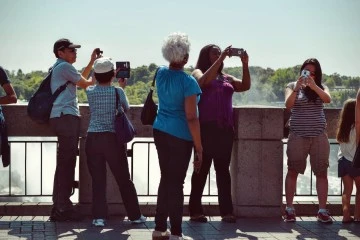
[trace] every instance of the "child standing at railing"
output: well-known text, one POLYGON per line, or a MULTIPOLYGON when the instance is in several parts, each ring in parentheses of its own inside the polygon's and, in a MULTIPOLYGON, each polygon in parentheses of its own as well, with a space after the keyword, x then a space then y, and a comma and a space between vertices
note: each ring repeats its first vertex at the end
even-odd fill
POLYGON ((355 99, 348 99, 344 104, 343 108, 340 114, 340 117, 338 121, 337 133, 336 138, 339 144, 339 148, 338 155, 339 159, 338 164, 338 176, 342 178, 344 188, 342 196, 343 219, 342 220, 343 223, 350 223, 354 221, 360 222, 360 169, 354 168, 352 165, 352 161, 354 157, 356 149, 356 141, 355 118, 355 107, 356 103, 355 99), (350 210, 350 202, 354 181, 356 186, 357 192, 356 190, 355 207, 354 218, 351 217, 350 210))

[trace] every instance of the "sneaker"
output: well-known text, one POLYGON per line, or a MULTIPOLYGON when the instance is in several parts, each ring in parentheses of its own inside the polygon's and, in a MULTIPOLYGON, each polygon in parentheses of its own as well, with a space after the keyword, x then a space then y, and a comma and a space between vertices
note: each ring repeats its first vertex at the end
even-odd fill
POLYGON ((284 222, 295 222, 296 220, 296 218, 295 209, 291 208, 286 208, 285 211, 285 215, 283 216, 284 220, 284 222))
POLYGON ((329 216, 329 212, 328 210, 324 211, 320 211, 319 209, 319 212, 317 214, 317 221, 324 223, 332 223, 333 221, 330 215, 329 216))
POLYGON ((156 231, 156 230, 152 232, 152 240, 168 240, 170 236, 170 232, 168 231, 163 232, 159 231, 156 231))
POLYGON ((171 235, 170 236, 169 240, 192 240, 194 239, 188 236, 182 235, 183 236, 171 235))
POLYGON ((105 220, 103 219, 95 219, 92 221, 92 225, 94 225, 96 227, 104 227, 105 225, 105 220))
POLYGON ((51 214, 49 220, 55 222, 74 221, 80 221, 84 218, 82 214, 78 211, 74 209, 66 210, 62 210, 55 208, 53 208, 51 212, 51 214))
POLYGON ((141 215, 140 218, 132 221, 130 221, 134 224, 138 224, 145 223, 147 218, 145 216, 141 215))

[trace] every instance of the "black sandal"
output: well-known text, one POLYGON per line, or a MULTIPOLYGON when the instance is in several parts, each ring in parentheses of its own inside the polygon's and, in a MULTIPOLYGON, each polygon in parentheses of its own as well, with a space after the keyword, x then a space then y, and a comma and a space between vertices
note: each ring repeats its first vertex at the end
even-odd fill
POLYGON ((207 222, 207 218, 203 215, 201 215, 197 216, 196 217, 194 216, 190 217, 190 221, 197 222, 205 223, 207 222))

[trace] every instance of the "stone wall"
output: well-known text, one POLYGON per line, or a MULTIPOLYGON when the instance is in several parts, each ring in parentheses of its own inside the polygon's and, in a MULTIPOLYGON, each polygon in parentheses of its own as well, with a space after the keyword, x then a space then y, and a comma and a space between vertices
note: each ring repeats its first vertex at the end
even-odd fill
MULTIPOLYGON (((233 204, 236 216, 280 216, 282 204, 283 170, 283 138, 287 136, 287 131, 284 126, 289 116, 289 112, 282 108, 276 108, 263 106, 234 107, 236 126, 236 135, 233 148, 231 168, 233 204)), ((26 105, 3 106, 10 136, 54 136, 48 125, 39 125, 30 120, 26 113, 26 105)), ((89 117, 89 108, 83 104, 80 108, 82 117, 81 124, 80 155, 80 174, 79 203, 84 206, 85 212, 90 212, 91 194, 91 182, 86 163, 86 156, 84 152, 84 147, 89 117)), ((113 177, 109 173, 107 190, 109 203, 113 203, 110 208, 117 213, 124 213, 124 209, 121 203, 121 198, 113 177)), ((133 106, 128 115, 136 128, 139 137, 152 137, 152 127, 141 125, 140 116, 141 107, 133 106)), ((330 138, 334 138, 337 118, 339 113, 339 109, 326 109, 326 114, 328 127, 327 131, 330 138)), ((212 215, 218 215, 218 211, 210 208, 207 214, 212 215)), ((155 207, 150 207, 150 212, 154 211, 155 207)))

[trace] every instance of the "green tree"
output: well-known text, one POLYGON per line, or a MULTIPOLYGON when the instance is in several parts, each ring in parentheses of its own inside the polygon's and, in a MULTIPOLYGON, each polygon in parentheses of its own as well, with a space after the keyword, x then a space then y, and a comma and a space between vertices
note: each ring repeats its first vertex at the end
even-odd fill
POLYGON ((158 67, 156 64, 152 63, 151 63, 148 68, 149 71, 151 72, 155 71, 158 67))
POLYGON ((295 70, 294 68, 288 68, 284 69, 279 69, 275 71, 273 75, 269 78, 269 83, 270 83, 272 87, 272 91, 275 95, 278 100, 279 101, 283 101, 285 100, 284 91, 285 88, 288 83, 292 82, 297 80, 298 74, 295 70))
POLYGON ((324 80, 324 84, 329 88, 334 88, 336 86, 335 81, 331 76, 330 77, 326 77, 326 80, 324 80))
POLYGON ((331 74, 330 77, 332 77, 334 79, 336 86, 342 86, 342 79, 340 75, 341 74, 335 73, 331 74))

